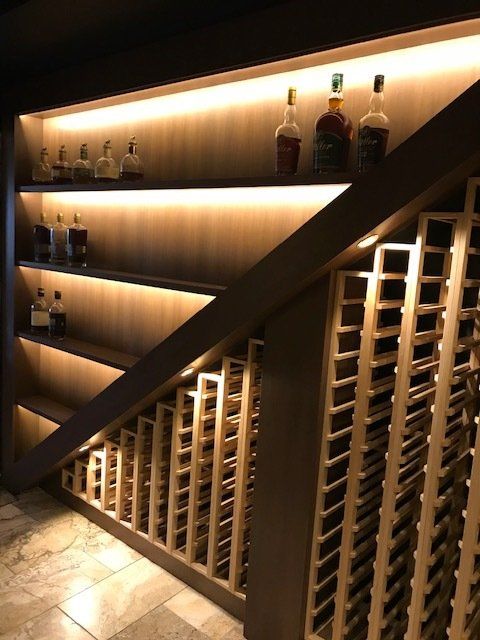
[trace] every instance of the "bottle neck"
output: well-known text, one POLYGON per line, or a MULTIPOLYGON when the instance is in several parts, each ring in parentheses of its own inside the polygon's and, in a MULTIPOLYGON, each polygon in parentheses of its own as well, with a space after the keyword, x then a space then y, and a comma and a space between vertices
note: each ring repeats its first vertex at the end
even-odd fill
POLYGON ((80 154, 80 159, 83 160, 88 160, 88 151, 85 149, 81 149, 80 154))
POLYGON ((384 96, 384 92, 377 92, 373 91, 370 98, 369 105, 369 113, 379 113, 383 112, 384 96))
POLYGON ((104 157, 109 158, 113 157, 112 156, 112 152, 111 147, 104 147, 104 157))
POLYGON ((342 92, 340 91, 333 90, 329 97, 329 111, 337 112, 341 110, 343 106, 344 101, 342 92))
POLYGON ((296 122, 296 106, 294 105, 287 104, 287 105, 284 112, 284 124, 295 124, 296 122))
POLYGON ((59 161, 64 162, 66 161, 66 158, 67 154, 66 150, 60 150, 59 153, 59 161))

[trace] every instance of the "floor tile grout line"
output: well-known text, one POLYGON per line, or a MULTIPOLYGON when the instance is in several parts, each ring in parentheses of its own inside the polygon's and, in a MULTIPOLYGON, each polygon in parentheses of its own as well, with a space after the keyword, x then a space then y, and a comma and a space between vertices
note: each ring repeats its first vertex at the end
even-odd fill
POLYGON ((94 640, 98 640, 97 636, 94 635, 87 629, 71 616, 57 605, 54 607, 56 608, 63 614, 69 618, 74 624, 78 626, 88 634, 94 640))

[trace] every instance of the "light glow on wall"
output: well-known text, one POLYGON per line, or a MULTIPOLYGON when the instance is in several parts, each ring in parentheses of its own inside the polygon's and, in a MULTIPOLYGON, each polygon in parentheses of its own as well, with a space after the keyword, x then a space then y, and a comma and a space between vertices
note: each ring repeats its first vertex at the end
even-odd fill
POLYGON ((61 130, 77 131, 112 127, 116 125, 169 117, 174 117, 220 109, 234 105, 239 106, 271 100, 284 100, 286 87, 296 85, 299 97, 328 89, 332 73, 340 71, 344 74, 345 86, 352 90, 358 86, 369 86, 375 73, 386 74, 388 81, 434 74, 442 75, 465 67, 478 67, 480 72, 480 35, 473 35, 399 49, 351 59, 338 61, 312 67, 176 93, 49 118, 51 125, 61 130))
POLYGON ((132 207, 137 210, 142 207, 183 206, 213 207, 282 206, 308 205, 317 211, 337 197, 349 187, 349 183, 338 184, 283 186, 182 189, 115 191, 90 191, 50 193, 46 194, 49 201, 53 206, 67 205, 85 207, 89 205, 96 206, 109 206, 132 207))

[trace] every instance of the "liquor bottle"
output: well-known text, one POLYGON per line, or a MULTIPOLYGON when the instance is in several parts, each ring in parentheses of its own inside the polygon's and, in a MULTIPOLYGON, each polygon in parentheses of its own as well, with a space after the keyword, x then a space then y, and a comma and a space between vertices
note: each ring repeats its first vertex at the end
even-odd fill
POLYGON ((119 179, 119 169, 115 161, 112 157, 112 150, 110 140, 106 140, 103 147, 104 155, 97 160, 95 167, 95 179, 99 182, 111 182, 119 179))
POLYGON ((81 217, 80 213, 74 213, 74 223, 67 228, 67 260, 69 266, 86 266, 87 252, 87 236, 88 232, 86 227, 81 224, 81 217))
POLYGON ((88 148, 86 142, 80 146, 80 158, 75 161, 72 168, 73 182, 76 183, 88 183, 94 181, 94 169, 92 164, 88 158, 88 148))
POLYGON ((335 73, 332 78, 332 89, 330 94, 328 111, 319 116, 315 124, 314 145, 314 173, 346 171, 350 146, 353 135, 353 126, 351 120, 343 111, 343 74, 335 73))
POLYGON ((382 160, 385 156, 388 142, 389 132, 389 120, 383 111, 384 95, 383 91, 384 85, 384 75, 376 75, 374 81, 373 91, 370 98, 368 113, 360 119, 359 126, 358 157, 358 168, 360 172, 364 172, 382 160))
POLYGON ((34 258, 35 262, 49 262, 50 256, 50 236, 52 225, 47 222, 46 215, 43 211, 40 215, 40 222, 34 225, 33 232, 34 258))
POLYGON ((52 181, 51 170, 50 165, 48 161, 49 157, 48 151, 46 147, 43 147, 40 154, 40 162, 35 164, 32 170, 32 180, 39 184, 44 184, 48 183, 52 181))
POLYGON ((276 175, 296 175, 301 143, 301 137, 300 130, 295 120, 296 112, 296 88, 290 87, 288 91, 288 101, 284 113, 284 122, 276 129, 276 175))
POLYGON ((50 230, 50 262, 54 264, 61 264, 65 263, 66 255, 66 234, 67 228, 63 221, 64 221, 64 217, 62 213, 57 213, 57 221, 50 230))
POLYGON ((48 306, 45 300, 44 288, 38 288, 36 300, 32 303, 30 309, 31 309, 30 318, 31 332, 35 334, 47 334, 49 329, 49 315, 48 306))
POLYGON ((144 166, 142 161, 137 154, 137 144, 136 137, 132 136, 129 141, 128 149, 129 149, 128 153, 122 158, 120 165, 120 176, 123 181, 137 181, 143 179, 144 175, 144 166))
POLYGON ((61 145, 59 149, 59 155, 58 160, 56 160, 52 167, 51 172, 52 181, 57 184, 68 184, 72 183, 72 169, 70 164, 67 160, 67 151, 65 145, 61 145))
POLYGON ((64 340, 66 333, 66 314, 64 306, 61 301, 61 291, 55 291, 54 297, 54 301, 49 309, 49 320, 48 333, 51 338, 59 340, 64 340))

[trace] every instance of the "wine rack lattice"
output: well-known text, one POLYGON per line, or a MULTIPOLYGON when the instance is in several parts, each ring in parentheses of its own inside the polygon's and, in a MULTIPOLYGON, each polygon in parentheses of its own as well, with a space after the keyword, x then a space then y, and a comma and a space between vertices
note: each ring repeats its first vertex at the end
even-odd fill
POLYGON ((376 248, 372 273, 365 277, 364 311, 358 323, 357 363, 352 365, 350 394, 340 412, 349 411, 343 446, 343 468, 328 478, 326 465, 335 456, 330 449, 336 383, 334 357, 338 352, 338 329, 343 308, 345 272, 338 273, 326 392, 324 429, 322 441, 305 637, 316 640, 477 640, 480 636, 480 473, 478 416, 480 403, 480 214, 474 210, 480 179, 472 178, 468 182, 465 209, 462 213, 421 213, 415 245, 386 243, 376 248), (331 506, 336 507, 339 518, 325 530, 326 513, 331 506), (338 489, 333 502, 326 501, 332 486, 338 489))
POLYGON ((99 447, 92 448, 62 471, 63 487, 111 516, 121 523, 235 593, 243 597, 246 591, 259 410, 261 389, 263 343, 258 340, 249 340, 247 354, 236 357, 224 357, 218 370, 198 373, 194 385, 177 388, 174 400, 162 400, 137 417, 135 424, 127 424, 113 434, 99 447))

